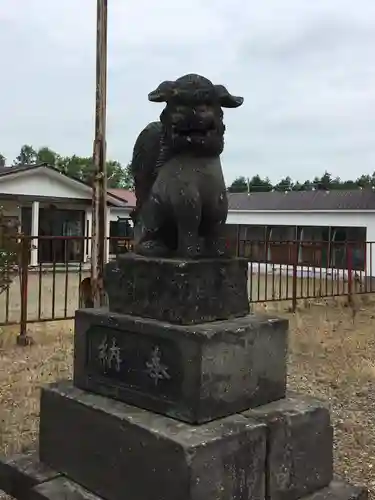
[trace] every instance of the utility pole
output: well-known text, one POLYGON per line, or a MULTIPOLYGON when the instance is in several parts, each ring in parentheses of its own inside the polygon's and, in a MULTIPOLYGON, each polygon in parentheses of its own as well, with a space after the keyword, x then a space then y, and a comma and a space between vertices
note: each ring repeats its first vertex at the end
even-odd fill
POLYGON ((107 258, 107 218, 107 186, 106 163, 106 107, 107 85, 107 24, 108 0, 97 0, 97 24, 96 47, 96 102, 95 125, 95 135, 93 151, 94 174, 93 187, 92 210, 91 266, 91 290, 94 307, 104 306, 105 301, 105 294, 103 288, 103 280, 104 268, 107 258))

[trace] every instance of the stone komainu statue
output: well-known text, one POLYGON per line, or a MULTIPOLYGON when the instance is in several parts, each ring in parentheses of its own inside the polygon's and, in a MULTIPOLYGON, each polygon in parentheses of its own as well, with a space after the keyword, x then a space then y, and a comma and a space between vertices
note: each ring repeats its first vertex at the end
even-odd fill
POLYGON ((213 85, 211 81, 199 75, 190 74, 173 81, 165 81, 154 91, 147 96, 151 102, 165 102, 166 105, 160 116, 160 121, 150 123, 139 135, 134 147, 131 168, 134 179, 137 204, 132 216, 135 223, 135 252, 144 256, 193 258, 206 257, 220 257, 223 253, 220 236, 223 225, 226 221, 228 206, 225 184, 221 167, 220 156, 224 147, 224 136, 225 128, 222 108, 237 108, 243 103, 243 98, 232 96, 223 85, 213 85))

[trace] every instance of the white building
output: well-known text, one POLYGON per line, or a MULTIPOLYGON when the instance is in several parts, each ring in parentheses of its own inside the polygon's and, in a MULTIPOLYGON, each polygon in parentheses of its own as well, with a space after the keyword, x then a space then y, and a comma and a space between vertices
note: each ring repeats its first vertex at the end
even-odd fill
MULTIPOLYGON (((91 210, 92 194, 92 188, 83 182, 71 178, 61 173, 48 165, 43 164, 0 168, 0 203, 4 216, 10 219, 15 219, 19 221, 21 230, 24 234, 42 238, 33 240, 30 253, 30 264, 34 266, 41 262, 87 261, 90 257, 91 247, 88 240, 83 239, 91 236, 92 214, 91 210), (59 236, 74 236, 82 238, 69 241, 65 239, 53 241, 42 236, 48 237, 59 236)), ((116 235, 116 228, 119 224, 119 220, 127 219, 134 206, 135 199, 133 194, 125 190, 108 190, 108 212, 107 235, 116 235)))
POLYGON ((238 253, 249 257, 250 261, 277 263, 284 265, 297 264, 302 267, 350 269, 366 272, 367 276, 375 276, 375 192, 371 189, 353 190, 282 192, 247 193, 229 194, 229 210, 227 223, 231 229, 232 239, 236 233, 238 253))

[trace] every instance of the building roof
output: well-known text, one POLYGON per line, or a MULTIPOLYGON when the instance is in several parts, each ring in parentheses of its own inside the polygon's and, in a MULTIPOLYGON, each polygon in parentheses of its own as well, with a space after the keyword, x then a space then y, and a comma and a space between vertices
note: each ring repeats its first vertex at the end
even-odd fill
MULTIPOLYGON (((42 167, 46 168, 55 172, 72 180, 91 188, 92 186, 88 183, 76 177, 68 176, 63 172, 56 168, 46 163, 41 163, 37 164, 27 164, 21 165, 0 167, 0 177, 4 177, 8 175, 12 175, 20 172, 36 170, 42 167)), ((135 207, 136 199, 134 193, 128 190, 115 188, 117 189, 107 189, 108 193, 112 199, 115 198, 120 204, 125 205, 130 208, 135 207)))
POLYGON ((375 192, 371 189, 341 190, 324 191, 322 190, 309 191, 271 192, 237 193, 228 193, 229 210, 248 211, 288 211, 309 210, 313 211, 318 210, 375 210, 375 192))
POLYGON ((29 164, 10 166, 6 166, 0 167, 0 177, 3 176, 16 173, 17 172, 21 172, 26 170, 30 170, 41 167, 45 167, 54 168, 47 165, 49 164, 44 163, 41 163, 37 164, 29 164))
POLYGON ((110 194, 126 202, 128 207, 135 207, 136 205, 136 198, 135 193, 129 190, 120 188, 111 188, 107 190, 110 194))

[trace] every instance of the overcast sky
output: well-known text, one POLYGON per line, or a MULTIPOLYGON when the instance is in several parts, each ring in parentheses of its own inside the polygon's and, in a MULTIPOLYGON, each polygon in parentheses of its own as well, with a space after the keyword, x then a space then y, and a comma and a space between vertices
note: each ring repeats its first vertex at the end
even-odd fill
MULTIPOLYGON (((233 0, 189 0, 185 2, 173 0, 109 0, 108 90, 108 156, 124 163, 129 162, 136 136, 145 125, 159 116, 162 106, 148 102, 147 94, 163 80, 176 78, 190 72, 200 73, 217 83, 225 84, 231 93, 245 97, 243 107, 225 111, 226 147, 222 159, 225 176, 228 182, 238 176, 267 175, 274 181, 286 175, 301 180, 323 174, 326 169, 336 176, 350 178, 375 171, 375 0, 264 0, 260 2, 233 0)), ((10 164, 24 142, 37 147, 46 145, 64 155, 90 155, 92 150, 94 109, 96 0, 0 0, 1 92, 0 150, 10 164)))

